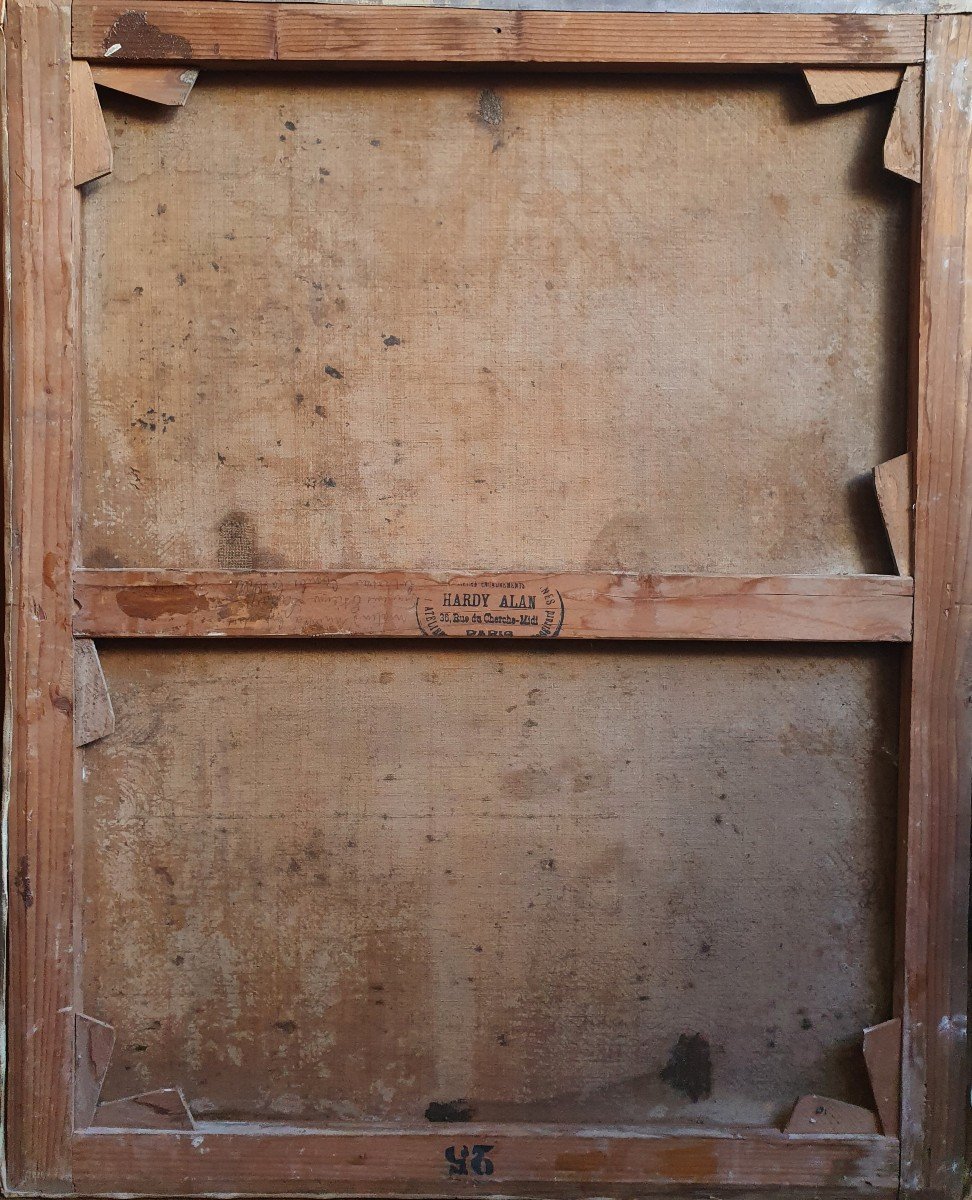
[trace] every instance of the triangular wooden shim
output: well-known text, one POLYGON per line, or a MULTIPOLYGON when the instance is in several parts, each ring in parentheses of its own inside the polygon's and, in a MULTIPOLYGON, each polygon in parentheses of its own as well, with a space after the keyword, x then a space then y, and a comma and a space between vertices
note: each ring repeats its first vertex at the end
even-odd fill
POLYGON ((917 183, 921 182, 923 74, 921 67, 913 65, 907 67, 899 92, 884 145, 884 164, 887 169, 917 183))
POLYGON ((863 1050, 873 1094, 883 1133, 888 1136, 899 1137, 900 1122, 901 1058, 902 1022, 900 1018, 895 1018, 864 1030, 863 1041, 863 1050))
POLYGON ((863 67, 857 68, 824 67, 804 69, 804 75, 817 105, 832 105, 844 103, 895 90, 902 81, 902 69, 895 67, 863 67))
POLYGON ((107 174, 112 170, 113 152, 90 66, 85 60, 72 60, 71 65, 71 100, 73 135, 73 171, 75 187, 107 174))
POLYGON ((908 578, 913 575, 912 544, 913 505, 911 454, 907 453, 874 467, 874 486, 887 535, 899 574, 908 578))
POLYGON ((89 639, 77 639, 75 643, 74 680, 74 719, 75 747, 81 747, 111 734, 115 727, 115 717, 105 678, 94 642, 89 639))
POLYGON ((866 1135, 879 1133, 877 1118, 870 1110, 841 1101, 815 1095, 809 1095, 801 1098, 796 1105, 784 1132, 789 1134, 844 1135, 866 1135))
POLYGON ((94 82, 99 86, 160 104, 171 106, 184 106, 199 74, 196 68, 120 65, 116 66, 94 65, 92 71, 94 82))
POLYGON ((167 1088, 99 1104, 91 1126, 98 1128, 151 1129, 156 1130, 192 1130, 195 1126, 183 1094, 180 1088, 167 1088))
POLYGON ((94 1115, 115 1042, 115 1032, 112 1026, 82 1014, 75 1014, 75 1072, 74 1095, 74 1123, 76 1130, 90 1127, 94 1115))

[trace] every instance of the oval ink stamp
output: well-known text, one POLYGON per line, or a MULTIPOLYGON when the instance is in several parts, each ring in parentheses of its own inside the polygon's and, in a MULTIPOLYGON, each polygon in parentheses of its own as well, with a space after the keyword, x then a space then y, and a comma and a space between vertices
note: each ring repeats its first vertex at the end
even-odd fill
POLYGON ((557 637, 562 630, 565 613, 564 602, 560 593, 540 580, 534 582, 508 577, 472 577, 467 580, 449 580, 434 588, 426 588, 416 601, 416 620, 422 634, 431 637, 531 637, 536 638, 557 637))

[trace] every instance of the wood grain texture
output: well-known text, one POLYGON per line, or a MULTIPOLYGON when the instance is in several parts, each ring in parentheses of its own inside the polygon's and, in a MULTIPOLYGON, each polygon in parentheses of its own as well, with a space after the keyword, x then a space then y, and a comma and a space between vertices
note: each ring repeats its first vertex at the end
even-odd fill
MULTIPOLYGON (((517 0, 516 10, 585 11, 703 14, 745 13, 827 15, 852 15, 912 16, 920 14, 970 12, 970 0, 517 0)), ((500 0, 378 0, 393 7, 438 6, 449 8, 468 8, 488 10, 510 10, 510 4, 500 0)), ((295 3, 346 3, 346 0, 294 0, 295 3)))
POLYGON ((91 68, 94 81, 98 86, 167 106, 184 106, 198 77, 198 70, 193 68, 161 67, 115 66, 96 64, 91 68))
POLYGON ((921 183, 923 71, 919 66, 910 66, 906 70, 898 95, 884 146, 884 161, 886 168, 915 183, 921 183))
POLYGON ((75 185, 79 186, 110 173, 112 165, 112 149, 94 82, 90 65, 83 61, 74 60, 71 64, 71 88, 73 115, 73 168, 75 185))
POLYGON ((864 1031, 863 1050, 873 1096, 881 1124, 881 1132, 897 1138, 900 1126, 901 1076, 901 1045, 902 1023, 900 1018, 894 1018, 864 1031))
POLYGON ((744 574, 889 574, 894 568, 871 483, 872 467, 906 449, 906 290, 910 186, 880 165, 891 102, 886 97, 822 118, 799 78, 524 79, 489 71, 473 80, 205 73, 175 120, 154 119, 103 96, 116 150, 112 178, 84 195, 83 563, 90 567, 377 569, 744 574))
POLYGON ((75 638, 74 686, 75 690, 74 715, 75 746, 79 747, 110 734, 114 728, 114 716, 109 694, 94 642, 86 638, 75 638))
POLYGON ((110 1025, 78 1013, 75 1020, 74 1128, 83 1129, 90 1124, 97 1105, 115 1042, 115 1031, 110 1025))
POLYGON ((75 387, 76 277, 69 7, 53 0, 8 0, 3 33, 3 106, 5 121, 2 206, 6 233, 4 319, 6 667, 4 770, 7 814, 8 943, 5 1138, 7 1180, 26 1192, 63 1189, 69 1185, 74 1051, 72 884, 74 755, 72 719, 73 661, 70 566, 73 532, 72 442, 75 387))
POLYGON ((913 516, 914 512, 912 456, 910 452, 874 467, 874 486, 889 542, 899 573, 903 576, 912 576, 913 516))
POLYGON ((436 1132, 320 1134, 265 1130, 256 1135, 207 1131, 204 1125, 192 1135, 80 1134, 75 1141, 75 1173, 81 1187, 100 1188, 124 1172, 131 1187, 157 1195, 236 1190, 243 1172, 257 1194, 315 1191, 359 1196, 378 1195, 455 1196, 457 1181, 449 1176, 444 1150, 455 1142, 475 1143, 481 1138, 492 1145, 493 1175, 475 1180, 477 1196, 532 1195, 541 1185, 546 1196, 584 1196, 596 1185, 600 1195, 647 1193, 694 1186, 701 1192, 727 1183, 735 1187, 819 1188, 818 1194, 859 1191, 878 1198, 892 1195, 896 1177, 897 1142, 879 1137, 822 1138, 786 1135, 773 1130, 705 1134, 688 1131, 649 1133, 517 1130, 468 1125, 436 1132))
POLYGON ((848 68, 831 67, 827 68, 809 68, 804 70, 804 76, 817 104, 826 106, 850 102, 897 89, 901 81, 903 72, 900 68, 848 68))
POLYGON ((911 634, 911 580, 894 577, 801 576, 773 577, 637 576, 626 574, 550 575, 530 573, 429 575, 418 572, 196 572, 117 570, 80 570, 74 576, 75 633, 92 637, 195 637, 219 635, 241 637, 529 637, 821 641, 909 641, 911 634))
POLYGON ((99 1104, 91 1124, 93 1128, 114 1129, 152 1129, 168 1131, 190 1130, 194 1128, 194 1123, 181 1090, 177 1088, 165 1088, 99 1104))
POLYGON ((267 61, 397 63, 531 62, 536 63, 725 65, 732 64, 920 63, 924 48, 924 26, 922 17, 722 15, 689 15, 521 11, 504 13, 440 8, 252 3, 207 3, 203 0, 146 0, 134 10, 122 0, 74 0, 73 53, 79 58, 102 59, 109 50, 114 61, 205 63, 267 61))
POLYGON ((967 1031, 969 844, 972 749, 972 430, 972 195, 968 165, 972 152, 972 18, 931 18, 925 84, 920 361, 916 461, 915 637, 911 669, 905 933, 904 1030, 902 1078, 902 1156, 904 1189, 936 1196, 957 1196, 961 1189, 968 1078, 967 1031))
POLYGON ((119 1032, 102 1099, 181 1085, 197 1119, 433 1128, 427 1109, 457 1101, 484 1123, 773 1125, 785 1119, 797 1097, 815 1089, 860 1105, 870 1104, 860 1031, 890 1012, 898 651, 892 646, 740 647, 515 642, 491 647, 465 641, 279 643, 209 641, 189 643, 102 643, 101 656, 116 707, 116 733, 83 749, 84 1006, 119 1032), (711 1060, 709 1072, 678 1072, 686 1040, 711 1060))

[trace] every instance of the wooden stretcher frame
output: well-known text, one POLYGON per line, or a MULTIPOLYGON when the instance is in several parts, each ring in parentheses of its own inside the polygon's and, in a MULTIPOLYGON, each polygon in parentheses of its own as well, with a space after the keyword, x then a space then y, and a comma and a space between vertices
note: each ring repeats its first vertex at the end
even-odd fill
POLYGON ((450 1196, 472 1187, 487 1195, 614 1195, 740 1192, 771 1194, 958 1196, 962 1187, 968 1070, 966 1041, 972 629, 972 197, 972 18, 949 5, 866 5, 868 16, 809 1, 784 13, 603 13, 402 8, 236 0, 73 0, 6 0, 3 24, 4 365, 6 524, 6 865, 9 890, 4 1190, 21 1194, 308 1194, 450 1196), (923 71, 921 201, 914 241, 911 446, 914 482, 913 577, 747 578, 588 576, 519 578, 559 595, 562 632, 582 637, 909 641, 902 708, 903 742, 896 1011, 903 1021, 900 1137, 791 1135, 773 1130, 618 1130, 467 1126, 395 1133, 234 1126, 190 1132, 74 1129, 76 898, 71 887, 77 757, 72 727, 75 637, 414 635, 424 593, 443 580, 410 573, 201 572, 75 570, 76 488, 75 439, 79 330, 79 198, 72 171, 71 57, 112 69, 165 62, 188 68, 327 63, 376 65, 509 63, 608 68, 804 68, 820 66, 909 66, 923 71), (454 1179, 445 1168, 442 1147, 458 1140, 494 1146, 490 1178, 454 1179))

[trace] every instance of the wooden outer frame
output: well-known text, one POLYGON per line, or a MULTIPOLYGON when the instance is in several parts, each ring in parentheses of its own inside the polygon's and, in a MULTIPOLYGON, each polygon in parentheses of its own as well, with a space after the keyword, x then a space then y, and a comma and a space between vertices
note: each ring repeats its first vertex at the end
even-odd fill
POLYGON ((925 77, 920 265, 918 286, 915 562, 915 629, 905 701, 908 766, 903 785, 902 825, 906 833, 903 940, 902 1185, 907 1191, 946 1196, 959 1194, 962 1184, 964 1122, 970 1079, 967 1041, 969 846, 972 762, 972 419, 972 191, 969 168, 972 145, 972 17, 929 18, 925 77))
MULTIPOLYGON (((453 1195, 457 1186, 442 1169, 442 1146, 486 1133, 510 1148, 484 1193, 581 1195, 752 1188, 831 1195, 892 1195, 899 1180, 898 1139, 883 1137, 819 1137, 764 1131, 618 1131, 456 1127, 412 1133, 202 1127, 192 1133, 71 1130, 72 1025, 71 845, 74 763, 71 742, 71 579, 76 213, 72 181, 67 6, 57 0, 7 0, 4 44, 7 129, 4 198, 8 233, 5 338, 9 528, 7 546, 8 869, 15 895, 9 917, 10 1048, 6 1092, 7 1187, 20 1193, 135 1190, 153 1195, 212 1192, 380 1194, 453 1195)), ((929 19, 922 236, 914 656, 910 678, 910 753, 904 788, 908 836, 904 907, 904 1048, 900 1177, 907 1191, 957 1196, 965 1082, 965 901, 968 879, 968 723, 963 711, 970 638, 972 459, 968 421, 970 346, 967 166, 972 118, 968 69, 972 18, 929 19)), ((523 62, 610 65, 731 66, 922 62, 926 22, 919 17, 737 17, 365 9, 208 0, 150 0, 136 11, 105 0, 74 0, 74 55, 106 62, 523 62), (108 35, 125 36, 107 61, 108 35)), ((110 606, 113 583, 78 572, 81 595, 110 606)), ((95 624, 85 601, 75 634, 166 632, 95 624)), ((206 587, 237 587, 240 581, 218 578, 206 587)))
POLYGON ((241 62, 438 63, 498 63, 713 66, 842 64, 905 64, 921 62, 924 50, 924 19, 918 16, 840 18, 812 15, 693 15, 479 10, 265 2, 247 0, 144 0, 134 9, 124 0, 73 0, 73 51, 76 57, 114 63, 177 61, 188 65, 241 62))
POLYGON ((77 198, 73 180, 69 6, 57 0, 18 0, 7 5, 3 36, 3 203, 6 231, 4 317, 4 409, 6 531, 5 730, 6 870, 9 883, 7 981, 8 1023, 6 1078, 6 1183, 28 1191, 62 1190, 70 1180, 73 1059, 73 988, 72 885, 74 757, 72 722, 73 667, 71 569, 74 510, 72 473, 75 378, 77 198))

